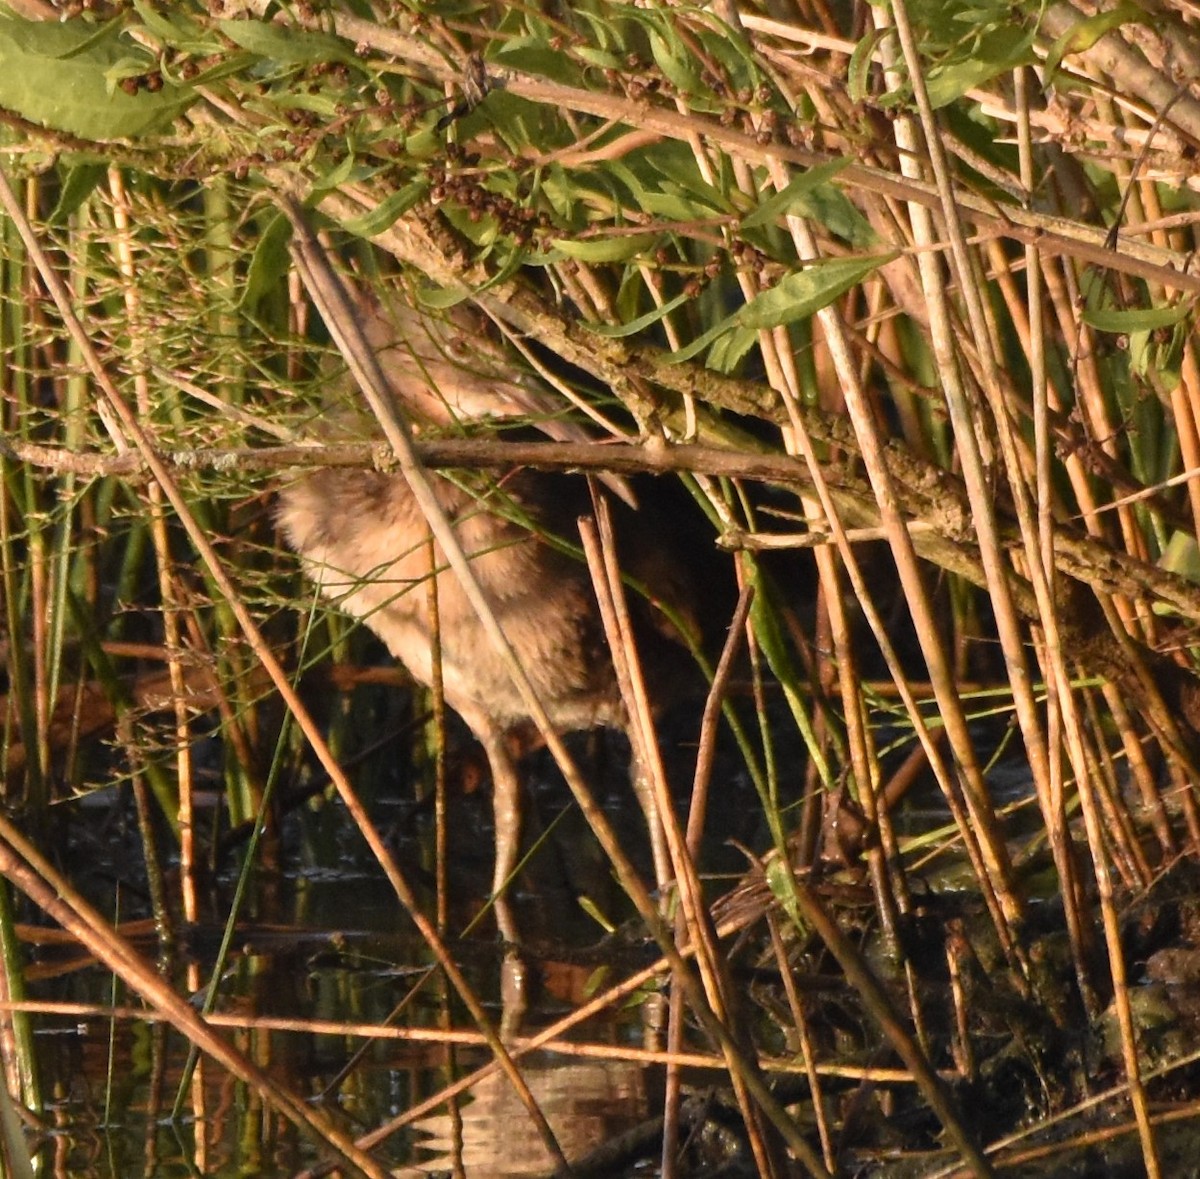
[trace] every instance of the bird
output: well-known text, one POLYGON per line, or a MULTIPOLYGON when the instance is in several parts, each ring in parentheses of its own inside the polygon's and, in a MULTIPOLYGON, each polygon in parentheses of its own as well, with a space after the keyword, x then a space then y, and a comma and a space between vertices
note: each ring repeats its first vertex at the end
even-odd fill
MULTIPOLYGON (((532 723, 525 704, 440 548, 430 540, 427 522, 403 474, 332 467, 306 470, 279 490, 276 515, 281 531, 320 593, 369 626, 416 681, 429 688, 439 681, 446 704, 460 716, 484 749, 492 779, 496 838, 492 894, 500 898, 517 864, 520 845, 520 784, 514 751, 528 747, 532 723), (431 576, 436 584, 437 634, 433 628, 426 587, 431 576)), ((556 731, 561 734, 598 728, 626 730, 628 722, 588 569, 576 553, 579 515, 591 509, 590 485, 584 476, 517 469, 499 472, 430 472, 428 478, 482 589, 556 731)), ((559 437, 576 436, 576 428, 561 420, 559 403, 487 337, 480 322, 463 308, 438 316, 397 297, 381 303, 360 289, 353 295, 358 323, 384 374, 391 395, 416 430, 489 428, 499 419, 535 414, 540 428, 559 437)), ((695 570, 678 542, 688 531, 670 511, 665 512, 620 489, 614 505, 619 553, 625 573, 648 592, 631 600, 635 635, 654 655, 645 661, 651 699, 660 705, 697 673, 689 652, 701 633, 695 570)), ((369 436, 377 429, 369 415, 329 413, 321 426, 327 441, 369 436)), ((507 908, 497 904, 497 919, 506 938, 516 936, 507 908)))

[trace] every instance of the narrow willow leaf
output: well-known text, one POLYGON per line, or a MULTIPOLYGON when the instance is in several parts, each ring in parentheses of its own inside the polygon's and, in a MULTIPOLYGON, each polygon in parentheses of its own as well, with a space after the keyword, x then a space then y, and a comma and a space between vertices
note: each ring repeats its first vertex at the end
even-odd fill
POLYGON ((658 67, 678 91, 695 94, 702 90, 700 77, 694 60, 686 45, 665 19, 656 28, 652 28, 648 36, 652 54, 658 67))
POLYGON ((581 239, 555 238, 552 243, 560 252, 571 258, 591 263, 617 262, 624 261, 652 250, 658 238, 652 234, 632 234, 630 235, 598 237, 581 239))
POLYGON ((580 81, 580 65, 564 52, 554 49, 545 41, 525 38, 507 43, 488 59, 507 68, 547 78, 565 85, 578 85, 580 81))
POLYGON ((691 359, 703 351, 716 341, 721 335, 735 327, 731 319, 727 319, 704 333, 687 345, 677 351, 672 353, 665 359, 664 363, 669 364, 681 363, 691 359))
POLYGON ((510 149, 516 154, 522 149, 538 144, 541 151, 547 146, 558 146, 553 135, 555 114, 551 118, 543 106, 502 90, 495 90, 488 96, 487 113, 495 131, 502 136, 510 149))
POLYGON ((213 65, 190 80, 192 86, 196 88, 210 85, 227 77, 240 75, 255 65, 259 60, 256 55, 246 51, 230 52, 213 65))
POLYGON ((989 25, 997 23, 999 18, 1003 16, 1006 10, 999 8, 995 5, 983 4, 972 8, 964 8, 956 10, 952 17, 953 21, 981 29, 989 25))
POLYGON ((706 366, 720 373, 732 374, 758 339, 758 331, 746 328, 736 327, 714 342, 706 359, 706 366))
POLYGON ((206 54, 216 52, 220 47, 218 38, 206 34, 205 28, 174 6, 167 6, 164 12, 146 0, 134 0, 134 8, 149 33, 165 45, 178 51, 196 54, 206 54))
POLYGON ((50 223, 54 225, 63 225, 91 194, 103 179, 107 170, 106 165, 94 162, 86 162, 70 167, 64 178, 57 203, 49 218, 50 223))
POLYGON ((928 97, 935 110, 945 107, 972 89, 1021 65, 1032 64, 1036 61, 1033 51, 1035 33, 1018 26, 994 29, 982 38, 969 58, 942 66, 930 72, 927 82, 928 97))
POLYGON ((769 329, 807 317, 826 306, 879 267, 895 257, 895 251, 887 254, 849 257, 823 262, 787 276, 775 286, 759 295, 735 314, 734 320, 740 326, 758 329, 769 329))
POLYGON ((653 216, 675 221, 686 222, 709 219, 715 211, 712 207, 674 193, 656 192, 645 190, 639 203, 640 210, 653 216))
POLYGON ((763 81, 761 66, 748 42, 739 30, 731 28, 722 21, 718 32, 704 26, 695 31, 699 36, 704 52, 723 64, 729 76, 730 85, 736 89, 747 87, 754 89, 763 81))
POLYGON ((581 895, 578 899, 579 906, 610 935, 616 933, 616 928, 608 918, 604 915, 596 904, 587 895, 581 895))
POLYGON ((292 235, 291 222, 282 214, 276 214, 259 236, 248 268, 244 290, 238 306, 252 314, 261 300, 288 272, 291 262, 288 246, 292 235))
POLYGON ((625 63, 621 57, 608 51, 587 46, 577 46, 572 51, 575 56, 589 64, 602 69, 621 70, 625 69, 625 63))
POLYGON ((811 167, 797 176, 784 188, 760 203, 754 211, 742 219, 742 228, 751 228, 775 222, 779 217, 800 207, 800 199, 820 185, 827 183, 850 163, 849 158, 841 158, 811 167))
POLYGON ((656 7, 642 7, 630 5, 624 8, 623 13, 630 21, 635 21, 645 28, 647 37, 660 69, 670 78, 670 74, 662 61, 658 61, 658 52, 662 52, 669 58, 688 55, 686 49, 666 12, 656 7))
POLYGON ((311 65, 331 61, 338 61, 354 65, 361 64, 344 42, 329 34, 257 20, 226 20, 217 22, 221 31, 239 46, 261 57, 288 65, 311 65))
POLYGON ((310 189, 309 202, 311 203, 321 196, 345 184, 364 182, 383 170, 382 166, 363 163, 352 154, 348 154, 330 171, 322 175, 316 175, 310 189))
POLYGON ((683 293, 659 307, 625 324, 613 325, 586 324, 587 328, 596 334, 611 338, 620 338, 636 334, 643 331, 657 323, 666 316, 690 300, 693 296, 683 293))
POLYGON ((649 178, 646 174, 649 170, 643 159, 636 155, 623 160, 614 160, 609 162, 607 172, 625 185, 634 200, 639 206, 643 204, 646 193, 649 187, 649 178))
POLYGON ((341 103, 331 92, 321 91, 314 94, 303 92, 272 95, 270 99, 260 102, 246 101, 245 108, 256 110, 269 119, 277 119, 279 111, 300 110, 308 111, 330 122, 336 117, 341 103))
POLYGON ((78 21, 60 23, 23 20, 0 11, 0 106, 32 122, 90 140, 136 138, 168 124, 194 101, 194 92, 168 83, 155 93, 144 89, 132 95, 110 85, 111 70, 127 73, 132 62, 136 72, 151 73, 156 67, 155 59, 119 35, 121 30, 111 24, 102 31, 78 21))
POLYGON ((422 178, 411 182, 399 191, 384 199, 372 210, 358 217, 342 222, 342 227, 355 236, 366 238, 372 238, 383 232, 394 224, 396 220, 416 204, 428 190, 428 181, 422 178))
MULTIPOLYGON (((618 55, 623 45, 618 29, 614 28, 612 15, 606 14, 602 15, 591 13, 585 7, 579 6, 576 11, 575 15, 584 20, 590 25, 593 38, 602 50, 614 50, 618 55)), ((621 68, 624 68, 623 58, 621 68)))
POLYGON ((1158 563, 1161 568, 1196 583, 1200 583, 1200 549, 1194 536, 1177 530, 1172 536, 1158 563))
POLYGON ((856 46, 850 60, 847 83, 849 97, 856 103, 863 102, 867 97, 869 90, 869 83, 876 50, 884 37, 892 33, 889 28, 873 30, 861 39, 856 46))
POLYGON ((832 234, 856 249, 866 249, 880 244, 880 238, 870 224, 840 188, 832 184, 816 186, 801 202, 801 209, 809 219, 823 226, 832 234))
POLYGON ((602 965, 595 968, 587 977, 584 984, 583 993, 585 997, 590 998, 599 993, 602 986, 606 985, 613 971, 612 967, 608 965, 602 965))
POLYGON ((451 288, 445 288, 428 286, 418 289, 417 298, 421 305, 436 310, 447 310, 465 301, 472 293, 468 287, 462 286, 451 288))
POLYGON ((1044 75, 1047 81, 1052 80, 1065 56, 1087 51, 1103 36, 1126 23, 1146 23, 1147 13, 1130 0, 1124 0, 1112 9, 1081 19, 1057 39, 1047 56, 1044 67, 1044 75))
POLYGON ((1129 334, 1154 330, 1175 325, 1183 321, 1193 309, 1193 305, 1188 301, 1171 306, 1145 309, 1123 310, 1084 310, 1082 317, 1084 322, 1096 330, 1108 333, 1129 334))
MULTIPOLYGON (((1140 377, 1146 377, 1153 374, 1156 389, 1165 394, 1175 389, 1182 378, 1182 366, 1188 326, 1180 323, 1168 331, 1163 327, 1129 332, 1127 353, 1131 372, 1140 377)), ((1144 427, 1136 426, 1138 444, 1144 441, 1144 427)), ((1135 413, 1146 403, 1139 397, 1134 400, 1135 413)), ((1133 445, 1135 453, 1141 445, 1133 445)))
MULTIPOLYGON (((493 214, 485 214, 476 220, 467 209, 452 200, 448 200, 438 206, 439 212, 452 225, 455 230, 481 250, 490 250, 496 241, 500 231, 499 222, 493 214)), ((478 260, 484 260, 481 255, 478 260)))
POLYGON ((786 214, 798 214, 808 217, 824 226, 837 236, 858 248, 865 248, 878 240, 874 231, 845 194, 829 181, 850 162, 847 157, 812 167, 789 183, 785 188, 763 202, 752 212, 742 219, 742 229, 750 229, 773 223, 786 214))
POLYGON ((726 191, 705 179, 698 168, 694 153, 687 144, 680 142, 666 142, 657 145, 645 158, 647 166, 662 179, 655 186, 667 194, 677 194, 685 199, 695 198, 701 206, 727 214, 736 212, 736 208, 726 191))
POLYGON ((671 354, 666 363, 681 363, 697 355, 726 333, 736 328, 764 330, 806 318, 824 307, 896 255, 892 252, 885 255, 859 256, 822 262, 790 275, 683 348, 671 354))

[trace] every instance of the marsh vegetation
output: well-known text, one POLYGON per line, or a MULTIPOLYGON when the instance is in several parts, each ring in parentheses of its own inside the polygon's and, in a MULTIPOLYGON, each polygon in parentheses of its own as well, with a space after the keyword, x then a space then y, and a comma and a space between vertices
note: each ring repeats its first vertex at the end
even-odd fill
MULTIPOLYGON (((51 3, 11 0, 0 18, 0 564, 4 801, 0 822, 0 947, 8 1161, 76 1174, 430 1170, 523 1173, 1184 1175, 1195 1157, 1200 685, 1193 633, 1200 616, 1200 374, 1194 345, 1197 17, 1184 3, 1100 12, 1087 3, 614 3, 51 3), (454 532, 415 516, 426 575, 401 575, 433 644, 427 667, 398 667, 371 631, 385 568, 344 569, 318 594, 276 526, 281 488, 453 487, 457 518, 505 518, 504 546, 541 545, 589 630, 609 732, 520 698, 491 728, 440 669, 496 663, 492 623, 456 620, 441 642, 438 606, 461 606, 454 532), (603 501, 646 510, 641 544, 685 549, 666 594, 603 531, 603 501), (394 414, 367 308, 390 308, 425 404, 394 414), (485 403, 500 385, 537 395, 517 412, 485 403), (512 761, 518 784, 493 811, 491 783, 512 761)), ((525 678, 548 677, 526 640, 525 678)))

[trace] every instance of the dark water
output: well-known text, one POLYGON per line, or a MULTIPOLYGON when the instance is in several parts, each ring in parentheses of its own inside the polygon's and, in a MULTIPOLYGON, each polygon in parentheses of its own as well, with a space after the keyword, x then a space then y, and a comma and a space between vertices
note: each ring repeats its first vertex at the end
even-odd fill
MULTIPOLYGON (((432 958, 338 802, 323 801, 291 811, 281 826, 274 869, 253 872, 214 1010, 243 1024, 223 1032, 279 1084, 317 1104, 351 1135, 385 1125, 491 1058, 479 1042, 451 1043, 437 1029, 471 1030, 470 1019, 431 964, 432 958), (410 1028, 418 1039, 374 1039, 354 1031, 290 1031, 261 1021, 285 1019, 410 1028)), ((56 1175, 292 1175, 327 1157, 249 1089, 205 1060, 180 1098, 189 1046, 178 1033, 128 1014, 109 1020, 104 1010, 138 1005, 112 977, 69 944, 49 943, 43 930, 29 933, 29 998, 89 1006, 95 1010, 35 1016, 37 1065, 45 1101, 44 1128, 31 1139, 40 1161, 56 1175)), ((528 1034, 585 1001, 591 980, 604 961, 605 930, 584 906, 618 924, 632 913, 564 788, 543 759, 531 762, 526 840, 541 847, 514 890, 526 952, 527 1010, 514 1019, 502 1000, 503 954, 490 916, 482 914, 491 874, 490 802, 484 790, 451 798, 448 943, 494 1022, 528 1034)), ((463 1095, 454 1110, 429 1112, 372 1149, 380 1164, 411 1175, 454 1169, 445 1155, 457 1155, 469 1175, 512 1176, 547 1173, 552 1164, 508 1082, 493 1074, 463 1095)), ((161 949, 148 913, 143 850, 128 793, 113 788, 59 813, 64 870, 152 961, 161 949)), ((542 1052, 522 1059, 521 1069, 569 1156, 577 1159, 647 1118, 661 1079, 638 1064, 542 1052)), ((428 912, 433 912, 432 814, 405 783, 384 782, 370 809, 428 912)), ((203 900, 210 918, 191 928, 176 920, 176 952, 166 966, 181 992, 188 964, 209 982, 245 849, 233 846, 207 884, 203 900)), ((626 755, 618 740, 578 745, 598 794, 635 862, 650 870, 643 820, 629 790, 626 755)), ((761 836, 740 784, 714 818, 713 857, 734 873, 744 862, 726 839, 757 840, 761 836)), ((581 1038, 619 1050, 647 1043, 644 1004, 593 1018, 581 1038)), ((623 950, 622 970, 654 960, 650 949, 635 943, 623 950)))
MULTIPOLYGON (((550 1174, 551 1160, 511 1087, 494 1072, 449 1103, 437 1097, 492 1059, 339 802, 318 793, 288 809, 250 875, 215 1003, 224 1034, 280 1086, 314 1105, 351 1137, 392 1128, 369 1148, 377 1164, 401 1175, 459 1174, 486 1179, 550 1174)), ((24 907, 26 974, 30 999, 84 1006, 35 1015, 35 1063, 43 1094, 43 1122, 27 1135, 45 1172, 67 1176, 293 1176, 329 1157, 245 1085, 204 1061, 180 1097, 189 1049, 182 1036, 136 1014, 137 998, 24 907)), ((914 850, 912 878, 919 891, 908 944, 936 1066, 953 1077, 954 1000, 947 983, 947 947, 959 937, 977 1075, 954 1090, 971 1127, 985 1142, 1034 1125, 1092 1092, 1119 1084, 1122 1065, 1110 1015, 1090 1026, 1075 1002, 1055 896, 1033 887, 1045 856, 1023 774, 1007 769, 995 779, 996 799, 1020 809, 1010 818, 1014 858, 1035 899, 1028 935, 1053 986, 1033 1005, 1012 993, 969 871, 943 835, 937 856, 914 850)), ((463 757, 449 801, 446 942, 495 1026, 504 1026, 514 1045, 589 1001, 604 973, 625 977, 657 958, 564 787, 542 754, 528 763, 526 845, 537 850, 514 888, 525 982, 522 1009, 503 988, 507 959, 486 906, 492 863, 491 806, 486 789, 462 790, 473 779, 463 757), (601 921, 629 928, 610 938, 601 921)), ((572 1032, 574 1049, 523 1055, 519 1067, 572 1161, 643 1129, 631 1157, 589 1174, 656 1175, 663 1072, 634 1058, 636 1049, 662 1046, 661 996, 654 987, 572 1032)), ((1147 1069, 1186 1056, 1200 1031, 1200 882, 1181 865, 1122 915, 1147 1069)), ((150 916, 142 840, 128 792, 113 788, 53 809, 53 828, 39 833, 65 872, 152 962, 162 949, 150 916)), ((824 1101, 837 1120, 842 1164, 866 1175, 934 1175, 951 1165, 940 1127, 911 1082, 859 1083, 851 1075, 827 1077, 824 1101)), ((784 928, 819 1058, 842 1066, 896 1065, 874 1022, 821 947, 784 928)), ((409 759, 386 747, 356 766, 356 783, 427 914, 436 913, 433 809, 409 780, 409 759)), ((761 805, 735 757, 720 752, 703 864, 712 898, 734 888, 747 869, 743 850, 767 846, 761 805)), ((174 952, 163 964, 179 993, 209 984, 247 850, 245 841, 224 840, 201 890, 202 920, 188 928, 174 914, 174 952)), ((625 849, 648 879, 651 858, 620 742, 579 739, 574 748, 625 849)), ((761 1052, 796 1059, 795 1022, 776 962, 753 943, 737 957, 738 980, 761 1052)), ((822 887, 829 906, 885 985, 898 983, 861 874, 834 863, 822 887)), ((1125 1131, 1097 1153, 1083 1147, 1049 1169, 1015 1169, 1022 1176, 1138 1174, 1137 1136, 1125 1131)), ((948 819, 935 791, 920 786, 895 811, 902 836, 940 830, 948 819)), ((754 1175, 741 1140, 709 1146, 681 1174, 754 1175)), ((1186 1103, 1200 1087, 1196 1065, 1152 1081, 1155 1100, 1186 1103)), ((684 1080, 691 1098, 730 1103, 722 1073, 689 1069, 684 1080)), ((797 750, 778 750, 787 799, 798 799, 806 763, 797 750)), ((780 1075, 807 1139, 817 1141, 807 1092, 780 1075)), ((672 742, 684 770, 670 774, 682 801, 694 756, 685 727, 672 742)), ((1111 1126, 1128 1112, 1122 1097, 1086 1116, 1085 1132, 1111 1126)), ((1186 1176, 1190 1131, 1163 1132, 1165 1148, 1186 1176)), ((200 816, 205 831, 227 827, 214 812, 200 816)), ((179 893, 168 862, 167 895, 179 893)), ((692 1024, 689 1045, 706 1043, 692 1024)), ((892 997, 904 1012, 902 981, 892 997)))

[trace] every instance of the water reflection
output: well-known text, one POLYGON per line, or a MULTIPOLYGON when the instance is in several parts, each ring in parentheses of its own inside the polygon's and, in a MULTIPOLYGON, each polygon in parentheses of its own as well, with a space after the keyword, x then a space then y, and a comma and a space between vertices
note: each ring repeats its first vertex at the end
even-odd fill
MULTIPOLYGON (((395 1174, 412 1177, 434 1172, 489 1176, 494 1179, 546 1174, 554 1170, 554 1161, 533 1131, 528 1114, 508 1081, 496 1072, 475 1086, 457 1114, 437 1114, 413 1124, 423 1138, 414 1144, 432 1157, 395 1174)), ((521 1070, 569 1160, 583 1158, 647 1116, 643 1068, 622 1061, 570 1061, 522 1059, 521 1070)))

